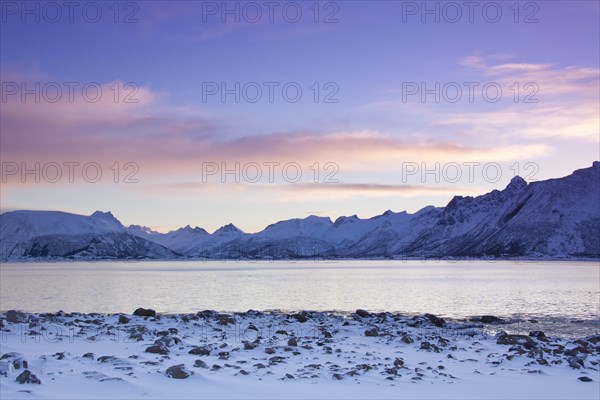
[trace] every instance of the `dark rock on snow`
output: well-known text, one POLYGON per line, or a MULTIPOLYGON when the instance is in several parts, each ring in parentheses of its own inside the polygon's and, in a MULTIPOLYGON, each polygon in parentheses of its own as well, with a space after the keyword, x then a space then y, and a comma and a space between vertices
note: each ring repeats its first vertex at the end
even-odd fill
POLYGON ((41 381, 33 374, 28 370, 24 370, 18 377, 17 375, 16 381, 20 384, 41 384, 41 381))
POLYGON ((145 317, 155 317, 156 315, 156 311, 151 309, 150 309, 139 308, 134 311, 133 315, 145 317))
POLYGON ((175 365, 170 367, 166 370, 166 374, 169 378, 176 379, 185 379, 189 377, 192 373, 193 372, 189 371, 185 368, 184 364, 178 364, 180 365, 175 365))

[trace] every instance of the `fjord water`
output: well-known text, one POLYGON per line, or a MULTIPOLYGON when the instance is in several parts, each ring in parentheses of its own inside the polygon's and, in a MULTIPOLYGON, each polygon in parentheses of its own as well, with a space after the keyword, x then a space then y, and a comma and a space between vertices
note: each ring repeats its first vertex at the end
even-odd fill
POLYGON ((3 263, 0 267, 0 310, 17 309, 32 312, 54 312, 58 310, 101 313, 131 312, 138 307, 152 308, 164 313, 190 313, 205 309, 224 311, 269 310, 320 310, 353 311, 358 308, 376 311, 415 313, 427 312, 449 317, 460 318, 477 315, 520 316, 524 319, 551 318, 573 324, 597 325, 600 317, 600 267, 598 262, 486 261, 404 261, 400 260, 338 261, 243 261, 87 262, 3 263))

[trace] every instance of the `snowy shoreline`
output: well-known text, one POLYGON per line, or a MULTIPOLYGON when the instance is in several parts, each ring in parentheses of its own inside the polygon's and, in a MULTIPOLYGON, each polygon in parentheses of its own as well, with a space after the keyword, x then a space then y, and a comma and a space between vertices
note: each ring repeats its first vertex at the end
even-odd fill
POLYGON ((9 311, 0 315, 1 342, 0 361, 0 394, 2 398, 387 398, 598 398, 600 391, 600 334, 578 339, 556 338, 537 330, 524 335, 486 333, 486 328, 499 322, 496 317, 486 316, 476 321, 450 321, 428 314, 412 316, 358 310, 354 313, 302 312, 295 313, 251 311, 231 314, 203 311, 196 314, 157 314, 152 310, 137 309, 134 314, 28 313, 9 311))

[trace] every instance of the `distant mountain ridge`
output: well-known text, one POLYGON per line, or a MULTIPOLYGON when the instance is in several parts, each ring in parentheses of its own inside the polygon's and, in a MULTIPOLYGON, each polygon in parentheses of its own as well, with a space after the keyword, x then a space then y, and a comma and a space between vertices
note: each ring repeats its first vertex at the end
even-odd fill
POLYGON ((330 218, 313 216, 276 222, 255 234, 246 234, 231 223, 210 234, 202 228, 188 226, 163 234, 138 225, 125 227, 109 212, 95 212, 90 217, 55 211, 14 211, 0 215, 1 258, 5 260, 30 259, 196 259, 295 259, 319 257, 330 258, 461 258, 465 257, 486 258, 600 258, 600 162, 596 161, 591 167, 577 170, 567 177, 529 183, 516 176, 506 188, 475 197, 456 196, 444 207, 428 206, 413 214, 389 211, 368 219, 361 219, 356 216, 340 217, 333 223, 330 218))

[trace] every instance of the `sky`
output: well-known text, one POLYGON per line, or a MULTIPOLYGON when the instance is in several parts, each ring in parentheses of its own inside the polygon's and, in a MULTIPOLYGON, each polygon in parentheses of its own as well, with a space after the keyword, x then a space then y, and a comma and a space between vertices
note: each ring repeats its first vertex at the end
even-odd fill
POLYGON ((480 1, 476 2, 346 1, 123 1, 29 2, 1 0, 0 5, 0 156, 2 167, 0 210, 57 210, 89 215, 96 210, 111 211, 124 225, 139 224, 164 232, 190 224, 212 231, 231 222, 246 232, 256 232, 279 220, 317 215, 334 218, 355 214, 365 219, 389 210, 414 212, 428 205, 443 206, 456 195, 473 196, 504 188, 516 174, 531 181, 565 176, 600 159, 600 9, 598 1, 480 1))

